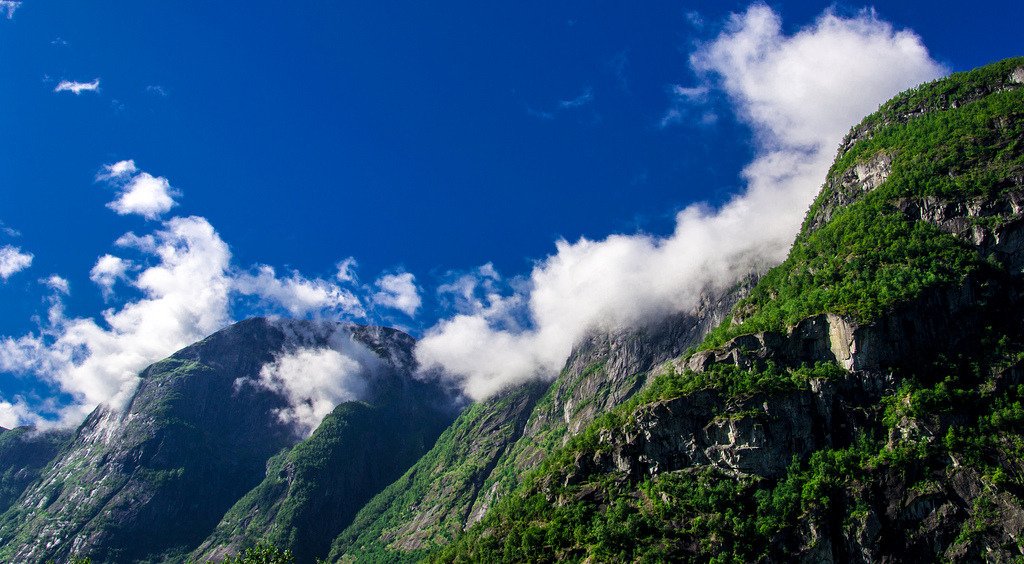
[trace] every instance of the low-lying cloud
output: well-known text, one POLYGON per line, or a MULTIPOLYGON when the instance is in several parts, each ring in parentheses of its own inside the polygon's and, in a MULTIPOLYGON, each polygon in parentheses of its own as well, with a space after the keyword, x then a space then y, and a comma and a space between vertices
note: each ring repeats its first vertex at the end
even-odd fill
POLYGON ((365 392, 366 382, 363 376, 365 370, 358 360, 330 348, 301 348, 282 355, 263 367, 260 372, 259 385, 282 395, 289 401, 289 407, 279 411, 278 415, 283 422, 296 426, 303 435, 307 436, 315 430, 323 419, 339 404, 361 398, 365 392))
MULTIPOLYGON (((575 343, 588 331, 637 325, 655 316, 694 308, 702 292, 721 291, 749 271, 763 271, 783 259, 810 203, 819 189, 839 143, 850 127, 895 93, 945 73, 929 56, 919 37, 908 31, 897 31, 869 10, 849 19, 828 12, 794 35, 783 34, 779 16, 765 5, 757 5, 731 17, 721 35, 697 49, 689 62, 704 82, 675 88, 677 99, 692 105, 699 116, 709 88, 724 91, 740 119, 751 126, 757 150, 754 160, 743 169, 746 189, 718 209, 694 203, 677 215, 674 233, 664 237, 643 234, 615 235, 599 240, 557 241, 555 253, 536 264, 524 288, 504 294, 487 289, 497 278, 478 275, 462 281, 460 303, 467 309, 431 328, 417 347, 417 358, 426 368, 439 367, 456 376, 469 396, 481 400, 510 385, 538 377, 554 377, 575 343)), ((662 123, 666 127, 683 119, 682 111, 662 123)))

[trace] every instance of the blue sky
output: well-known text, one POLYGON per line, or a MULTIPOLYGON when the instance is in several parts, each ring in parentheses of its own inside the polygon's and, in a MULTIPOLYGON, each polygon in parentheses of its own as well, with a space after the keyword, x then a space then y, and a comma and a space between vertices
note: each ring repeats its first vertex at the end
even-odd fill
MULTIPOLYGON (((121 311, 147 292, 135 277, 162 259, 141 246, 114 245, 128 231, 141 236, 171 229, 161 222, 191 216, 201 218, 227 246, 232 289, 226 308, 196 323, 198 329, 261 312, 336 317, 399 325, 419 335, 439 335, 452 315, 475 316, 489 330, 506 331, 512 348, 543 322, 535 265, 561 255, 555 241, 602 240, 613 234, 668 236, 679 229, 677 213, 698 201, 718 207, 749 186, 744 168, 771 149, 773 125, 750 115, 751 96, 729 87, 719 59, 696 69, 690 58, 728 29, 730 14, 748 14, 749 2, 524 2, 499 4, 475 2, 220 2, 189 5, 132 1, 85 2, 25 0, 0 22, 0 245, 33 259, 0 282, 0 333, 11 343, 28 334, 45 347, 67 334, 67 320, 94 319, 97 330, 109 329, 100 312, 121 311), (176 205, 149 218, 108 208, 143 172, 166 188, 176 205), (90 272, 107 253, 131 262, 105 293, 90 272), (294 291, 324 291, 326 308, 296 306, 294 291), (97 180, 109 165, 132 160, 136 171, 120 178, 97 180), (355 279, 338 279, 338 264, 350 256, 356 260, 355 279), (53 274, 68 281, 67 294, 41 283, 53 274), (64 329, 51 323, 57 301, 64 329), (410 288, 423 305, 401 300, 410 288), (79 84, 79 92, 58 87, 64 81, 79 84)), ((930 58, 922 78, 1021 54, 1019 23, 1024 17, 1019 1, 970 2, 876 2, 870 18, 860 3, 831 4, 835 17, 914 31, 930 58)), ((118 387, 76 388, 40 361, 16 363, 8 347, 7 372, 0 375, 0 402, 38 406, 51 397, 88 406, 118 387)), ((829 4, 778 1, 765 7, 781 21, 781 36, 790 37, 815 23, 829 4)), ((179 331, 144 343, 154 356, 192 333, 179 331)), ((558 358, 563 344, 542 353, 531 347, 531 358, 558 358)), ((73 344, 83 355, 98 347, 84 336, 73 344)), ((455 371, 476 357, 441 363, 455 371)), ((523 362, 524 374, 549 361, 523 362)))

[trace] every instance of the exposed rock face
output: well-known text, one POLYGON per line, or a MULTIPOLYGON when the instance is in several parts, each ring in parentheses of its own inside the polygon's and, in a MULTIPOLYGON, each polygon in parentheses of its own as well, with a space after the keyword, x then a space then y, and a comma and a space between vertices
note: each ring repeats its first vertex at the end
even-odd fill
POLYGON ((879 186, 886 180, 891 172, 892 160, 892 155, 885 152, 880 152, 870 159, 856 164, 838 177, 827 182, 824 190, 825 198, 809 221, 810 230, 818 229, 830 220, 834 211, 855 201, 879 186))
MULTIPOLYGON (((121 412, 100 407, 84 422, 60 457, 0 520, 0 560, 25 562, 66 559, 71 555, 89 555, 94 561, 129 562, 146 559, 179 560, 208 536, 227 509, 263 479, 268 458, 302 439, 294 427, 278 415, 288 402, 279 393, 257 385, 237 385, 240 380, 258 380, 261 368, 281 352, 297 346, 327 346, 327 340, 339 331, 381 355, 384 363, 397 369, 411 360, 412 339, 396 331, 355 327, 333 327, 311 322, 282 322, 254 319, 234 325, 147 368, 130 403, 121 412)), ((382 379, 368 376, 370 394, 381 387, 382 379)))

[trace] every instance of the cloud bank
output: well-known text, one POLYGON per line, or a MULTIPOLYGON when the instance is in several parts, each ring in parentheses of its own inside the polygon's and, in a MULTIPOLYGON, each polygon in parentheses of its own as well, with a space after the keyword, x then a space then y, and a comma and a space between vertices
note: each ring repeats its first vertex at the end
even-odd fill
POLYGON ((868 11, 848 19, 827 11, 811 25, 790 36, 783 34, 779 15, 764 5, 754 5, 742 14, 734 14, 718 37, 700 47, 691 57, 691 66, 705 82, 674 91, 699 110, 707 88, 724 90, 739 117, 752 128, 756 145, 755 159, 742 170, 747 187, 718 210, 698 203, 678 213, 674 232, 666 238, 643 234, 611 236, 602 240, 557 241, 555 253, 536 264, 524 286, 504 294, 492 290, 497 277, 477 274, 461 282, 459 302, 464 310, 430 329, 417 347, 417 358, 425 368, 439 367, 455 375, 468 395, 481 400, 508 386, 538 377, 554 377, 577 340, 590 330, 638 325, 654 316, 693 308, 702 291, 721 291, 746 272, 763 271, 783 259, 846 131, 883 101, 907 88, 942 75, 946 71, 930 58, 919 37, 908 31, 897 31, 868 11))

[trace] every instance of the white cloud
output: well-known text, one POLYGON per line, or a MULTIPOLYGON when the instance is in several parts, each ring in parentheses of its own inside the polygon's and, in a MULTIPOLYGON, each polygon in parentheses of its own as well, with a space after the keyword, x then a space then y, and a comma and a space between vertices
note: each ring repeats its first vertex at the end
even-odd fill
POLYGON ((0 279, 6 282, 11 276, 30 267, 35 256, 30 253, 23 252, 20 248, 9 245, 0 247, 0 279))
POLYGON ((78 96, 83 91, 91 92, 95 92, 99 90, 100 83, 100 79, 97 78, 90 82, 80 82, 64 80, 59 83, 54 89, 54 92, 71 92, 78 96))
MULTIPOLYGON (((709 85, 722 87, 744 121, 752 128, 757 144, 757 156, 743 171, 747 188, 717 210, 697 203, 677 214, 675 231, 669 236, 615 235, 599 241, 556 242, 556 253, 535 265, 527 286, 503 297, 493 294, 475 302, 478 310, 444 320, 428 331, 417 347, 417 357, 425 368, 440 366, 457 375, 468 395, 480 400, 515 382, 555 375, 576 341, 591 329, 636 325, 655 315, 692 308, 702 290, 721 290, 749 270, 763 270, 783 259, 808 206, 820 187, 838 144, 848 129, 893 94, 945 72, 929 56, 916 34, 896 30, 869 11, 853 18, 841 18, 828 11, 810 26, 792 35, 783 35, 779 18, 768 6, 756 5, 732 17, 723 33, 692 55, 691 64, 709 80, 709 85), (515 327, 517 318, 527 319, 526 330, 515 327)), ((702 93, 695 90, 678 93, 696 98, 702 93)))
POLYGON ((137 168, 133 159, 124 160, 108 165, 104 165, 102 171, 97 176, 97 181, 115 179, 129 177, 137 172, 137 168))
POLYGON ((295 425, 301 433, 307 436, 315 430, 326 415, 341 403, 359 399, 364 395, 366 387, 365 373, 367 369, 365 364, 372 354, 353 355, 331 348, 311 348, 302 348, 282 354, 272 362, 262 367, 258 385, 283 395, 289 403, 289 407, 277 412, 281 420, 295 425))
POLYGON ((13 0, 0 0, 0 14, 6 13, 6 19, 12 19, 16 10, 21 6, 22 2, 13 0))
POLYGON ((319 278, 311 279, 306 278, 296 271, 288 277, 278 278, 274 268, 266 265, 257 265, 255 274, 248 272, 239 273, 234 280, 234 290, 244 295, 256 296, 267 302, 281 306, 292 316, 300 317, 325 310, 332 310, 337 313, 359 317, 365 317, 365 312, 361 303, 354 293, 331 282, 319 278))
POLYGON ((45 279, 40 281, 42 283, 49 289, 57 294, 64 295, 70 295, 70 285, 68 280, 58 275, 54 274, 45 279))
POLYGON ((357 260, 353 257, 349 257, 336 264, 337 271, 335 277, 341 283, 356 282, 356 276, 355 271, 358 266, 357 260))
POLYGON ((178 193, 172 189, 168 180, 163 177, 155 177, 146 172, 137 172, 134 161, 127 160, 103 167, 105 171, 98 176, 98 180, 107 180, 119 187, 117 198, 106 206, 120 215, 137 214, 151 220, 156 219, 176 205, 174 198, 178 193))
POLYGON ((889 23, 879 20, 873 12, 867 11, 854 18, 842 18, 827 10, 813 25, 791 36, 782 35, 780 17, 765 5, 755 5, 743 14, 733 16, 718 39, 693 55, 691 61, 696 70, 718 73, 726 91, 737 101, 742 116, 762 133, 760 140, 768 146, 818 148, 825 144, 829 153, 850 127, 896 92, 941 75, 946 71, 932 60, 917 34, 909 31, 895 31, 889 23))
POLYGON ((113 287, 118 280, 127 281, 127 272, 132 267, 132 262, 116 256, 105 254, 99 258, 93 267, 90 272, 90 280, 100 286, 104 299, 109 299, 113 293, 113 287))
POLYGON ((375 281, 375 285, 380 290, 373 295, 373 302, 378 305, 398 310, 411 317, 415 315, 422 303, 418 288, 415 283, 415 278, 413 274, 406 272, 384 275, 375 281))
MULTIPOLYGON (((65 317, 60 299, 54 298, 48 325, 38 333, 0 339, 0 371, 36 374, 72 397, 75 401, 48 416, 56 415, 63 426, 77 424, 98 404, 107 403, 117 407, 130 397, 136 386, 138 372, 149 364, 223 327, 229 322, 228 305, 230 253, 227 246, 205 219, 197 217, 176 217, 164 223, 162 228, 152 235, 153 247, 146 250, 158 260, 129 281, 142 295, 119 308, 103 311, 102 320, 65 317)), ((21 421, 45 426, 53 424, 36 411, 21 421)))

